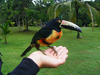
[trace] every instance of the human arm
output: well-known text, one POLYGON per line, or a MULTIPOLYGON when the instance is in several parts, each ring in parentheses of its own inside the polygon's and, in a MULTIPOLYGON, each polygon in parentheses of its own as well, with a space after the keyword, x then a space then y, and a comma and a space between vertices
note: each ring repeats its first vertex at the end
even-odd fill
POLYGON ((68 57, 67 52, 68 54, 68 50, 64 47, 61 46, 57 47, 53 47, 57 50, 58 54, 56 57, 56 55, 52 49, 50 48, 44 51, 46 54, 47 55, 44 55, 39 51, 34 52, 28 56, 28 57, 23 59, 21 63, 11 72, 7 75, 36 75, 38 73, 39 69, 44 68, 54 68, 59 66, 60 65, 64 64, 67 57, 68 57))
POLYGON ((67 56, 68 58, 67 52, 68 54, 68 49, 67 51, 66 47, 60 46, 58 47, 54 47, 55 49, 58 53, 57 57, 56 54, 54 51, 55 50, 50 49, 52 48, 47 49, 44 51, 46 55, 44 55, 39 51, 34 52, 27 57, 31 59, 40 67, 38 68, 55 68, 65 63, 67 56))

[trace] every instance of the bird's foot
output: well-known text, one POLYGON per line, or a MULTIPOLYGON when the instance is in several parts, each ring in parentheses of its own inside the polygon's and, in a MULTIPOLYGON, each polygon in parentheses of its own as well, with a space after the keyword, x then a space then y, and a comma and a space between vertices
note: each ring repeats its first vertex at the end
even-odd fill
POLYGON ((40 50, 39 48, 39 52, 40 51, 45 55, 46 55, 43 50, 40 50))
POLYGON ((56 54, 57 56, 58 54, 58 53, 54 48, 53 46, 47 46, 53 49, 56 54))

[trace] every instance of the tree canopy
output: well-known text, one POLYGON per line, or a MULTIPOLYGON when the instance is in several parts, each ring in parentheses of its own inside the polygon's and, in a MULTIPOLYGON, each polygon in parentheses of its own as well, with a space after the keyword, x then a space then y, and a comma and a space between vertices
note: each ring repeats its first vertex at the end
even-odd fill
MULTIPOLYGON (((98 2, 86 2, 79 0, 69 0, 71 1, 67 1, 59 2, 50 6, 48 10, 49 19, 55 18, 59 16, 60 15, 62 15, 62 19, 63 17, 63 13, 67 11, 68 15, 66 14, 65 13, 64 17, 70 17, 65 19, 72 21, 73 22, 75 22, 81 26, 86 25, 88 25, 92 20, 92 24, 94 21, 99 27, 100 25, 100 20, 99 22, 100 18, 100 14, 99 9, 100 11, 99 5, 100 3, 98 2), (54 11, 49 11, 52 9, 54 11)), ((94 26, 93 23, 92 26, 94 26)))
MULTIPOLYGON (((72 8, 71 6, 72 11, 70 11, 69 7, 66 7, 66 4, 68 4, 70 6, 70 1, 75 1, 73 0, 35 0, 33 3, 33 0, 5 0, 7 1, 3 0, 0 0, 0 24, 6 23, 8 20, 12 20, 10 21, 15 22, 15 26, 17 26, 21 29, 25 30, 29 30, 28 27, 30 25, 41 25, 41 26, 46 22, 48 21, 50 17, 51 17, 52 20, 52 16, 55 16, 53 15, 52 14, 48 15, 47 14, 48 8, 49 10, 49 12, 48 13, 51 13, 55 11, 55 10, 58 12, 54 14, 56 14, 56 17, 64 19, 69 20, 71 15, 75 16, 74 15, 76 14, 74 12, 75 8, 74 10, 75 5, 73 4, 72 6, 71 4, 72 8), (57 8, 59 8, 59 10, 57 9, 53 10, 55 9, 51 8, 49 9, 49 7, 55 6, 53 5, 54 3, 56 7, 57 4, 57 8), (65 5, 62 6, 61 3, 65 3, 65 5), (72 12, 75 14, 70 14, 70 12, 72 12), (24 28, 21 28, 22 27, 24 28)), ((79 26, 87 25, 91 23, 91 19, 87 15, 85 7, 81 7, 81 3, 79 6, 76 7, 79 7, 78 13, 77 17, 78 15, 78 23, 81 25, 79 26)), ((94 9, 98 10, 99 13, 100 10, 100 2, 96 2, 99 1, 97 0, 94 2, 87 2, 90 6, 90 8, 96 10, 94 9)), ((76 17, 72 17, 73 19, 76 17)), ((96 21, 98 20, 93 20, 96 21)), ((94 10, 93 12, 95 12, 94 10)))

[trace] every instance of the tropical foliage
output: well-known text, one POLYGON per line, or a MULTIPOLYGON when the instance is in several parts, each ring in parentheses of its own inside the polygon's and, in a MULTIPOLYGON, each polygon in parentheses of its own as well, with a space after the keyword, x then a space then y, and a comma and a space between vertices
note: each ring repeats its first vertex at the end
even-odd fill
POLYGON ((84 8, 86 12, 84 13, 87 13, 91 19, 92 21, 92 25, 94 28, 94 23, 93 25, 94 22, 98 24, 99 27, 100 25, 100 20, 99 22, 100 18, 100 12, 93 7, 89 5, 89 2, 86 2, 78 0, 70 0, 72 1, 67 2, 69 1, 60 2, 53 5, 49 7, 48 11, 49 19, 55 18, 59 16, 57 15, 60 15, 60 13, 64 12, 65 7, 66 5, 66 10, 70 10, 69 13, 70 17, 69 15, 69 20, 73 22, 76 22, 78 25, 79 21, 78 18, 79 20, 79 9, 82 8, 80 9, 84 8), (54 11, 49 11, 52 9, 54 11), (64 5, 64 9, 62 9, 63 7, 64 5))
MULTIPOLYGON (((98 22, 99 17, 98 13, 97 14, 93 14, 93 13, 99 12, 100 10, 100 3, 98 2, 83 2, 79 0, 34 0, 34 3, 33 0, 22 0, 24 1, 20 0, 1 0, 0 3, 0 24, 8 22, 6 21, 8 20, 12 20, 12 22, 15 22, 14 26, 19 26, 17 27, 23 30, 29 30, 28 27, 29 25, 33 26, 32 25, 40 26, 39 25, 41 26, 45 24, 48 20, 54 18, 54 17, 58 17, 60 18, 69 20, 73 22, 79 22, 77 23, 81 26, 87 25, 86 26, 90 23, 92 19, 88 19, 90 18, 88 17, 92 18, 91 16, 92 15, 88 13, 89 17, 87 16, 87 11, 90 12, 89 9, 90 8, 92 10, 93 17, 93 21, 99 25, 99 20, 98 22), (97 9, 99 11, 94 11, 97 9), (35 21, 35 24, 34 23, 35 21)), ((11 23, 10 26, 12 26, 11 23)), ((94 25, 93 23, 92 27, 94 25)), ((95 0, 97 1, 99 0, 95 0)))
POLYGON ((2 35, 5 41, 5 44, 7 44, 7 36, 9 35, 10 31, 8 28, 9 26, 10 21, 9 21, 3 25, 0 25, 0 26, 2 30, 2 35))
POLYGON ((7 20, 11 20, 16 23, 14 24, 19 27, 21 30, 22 28, 20 27, 23 27, 24 30, 28 30, 28 27, 30 23, 30 19, 31 21, 32 25, 34 21, 42 20, 40 21, 43 22, 43 23, 47 21, 48 21, 48 17, 46 13, 47 13, 47 10, 50 5, 51 5, 52 1, 53 0, 49 0, 51 2, 47 3, 48 0, 42 0, 44 1, 42 2, 41 0, 35 1, 33 4, 32 0, 27 0, 29 1, 25 0, 21 1, 23 0, 6 0, 6 3, 5 0, 2 0, 0 3, 0 13, 1 11, 0 16, 0 24, 7 22, 7 20))

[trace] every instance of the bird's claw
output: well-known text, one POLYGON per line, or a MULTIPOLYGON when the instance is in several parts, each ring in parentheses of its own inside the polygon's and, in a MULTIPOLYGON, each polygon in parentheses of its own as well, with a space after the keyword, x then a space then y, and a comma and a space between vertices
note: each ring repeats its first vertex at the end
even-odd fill
POLYGON ((46 55, 43 50, 40 50, 39 48, 39 52, 40 51, 45 55, 46 55))
POLYGON ((58 53, 59 52, 55 51, 57 57, 58 54, 58 53))
POLYGON ((56 54, 57 57, 58 53, 54 48, 53 46, 47 46, 53 49, 56 54))
POLYGON ((47 55, 43 52, 45 51, 40 51, 45 55, 47 55))

